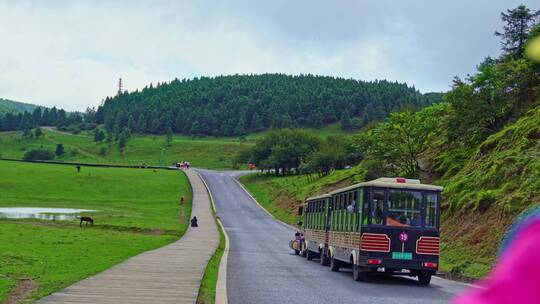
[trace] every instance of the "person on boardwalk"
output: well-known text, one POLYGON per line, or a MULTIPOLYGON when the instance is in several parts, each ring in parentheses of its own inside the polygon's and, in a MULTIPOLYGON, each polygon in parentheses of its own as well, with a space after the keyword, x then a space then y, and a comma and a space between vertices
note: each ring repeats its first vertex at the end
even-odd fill
POLYGON ((196 216, 194 216, 191 220, 191 227, 198 227, 198 221, 196 216))

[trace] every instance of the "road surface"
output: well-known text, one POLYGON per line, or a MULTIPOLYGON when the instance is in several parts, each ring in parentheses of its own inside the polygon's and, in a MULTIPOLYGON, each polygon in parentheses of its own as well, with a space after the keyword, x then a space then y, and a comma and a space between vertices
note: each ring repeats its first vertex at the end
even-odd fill
POLYGON ((428 303, 446 303, 467 286, 464 284, 434 277, 429 287, 419 286, 416 279, 405 277, 373 278, 365 282, 354 282, 350 269, 333 272, 327 267, 320 266, 317 260, 309 261, 299 256, 295 256, 289 248, 288 243, 295 233, 290 228, 276 221, 258 206, 242 188, 234 181, 239 172, 218 172, 206 170, 200 170, 210 189, 214 198, 218 214, 230 239, 230 248, 227 269, 227 284, 228 300, 230 304, 255 303, 261 304, 268 303, 386 303, 413 304, 428 303))

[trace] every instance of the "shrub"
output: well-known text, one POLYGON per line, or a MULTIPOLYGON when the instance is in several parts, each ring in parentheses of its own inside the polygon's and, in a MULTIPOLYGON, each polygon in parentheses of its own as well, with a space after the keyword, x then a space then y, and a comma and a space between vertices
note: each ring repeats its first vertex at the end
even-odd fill
POLYGON ((23 159, 26 160, 50 160, 54 159, 54 154, 52 151, 44 149, 35 149, 28 151, 24 154, 23 159))
POLYGON ((64 154, 65 151, 64 148, 63 144, 57 144, 55 154, 57 155, 55 156, 60 156, 64 154))
POLYGON ((105 156, 107 153, 107 148, 105 147, 101 147, 100 151, 99 152, 100 156, 105 156))

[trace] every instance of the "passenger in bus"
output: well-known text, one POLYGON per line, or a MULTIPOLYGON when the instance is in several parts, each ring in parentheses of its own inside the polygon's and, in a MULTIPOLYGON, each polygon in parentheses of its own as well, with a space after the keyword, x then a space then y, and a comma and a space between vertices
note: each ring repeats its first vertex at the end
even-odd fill
POLYGON ((387 226, 406 227, 410 226, 409 225, 402 223, 401 217, 400 216, 399 220, 395 218, 397 216, 393 215, 395 214, 389 213, 386 219, 387 226))
POLYGON ((411 226, 416 227, 417 227, 421 226, 421 222, 420 215, 419 213, 413 213, 413 217, 410 223, 411 226))
POLYGON ((376 204, 376 209, 374 210, 374 214, 375 224, 382 224, 383 222, 383 212, 381 207, 380 204, 376 204))

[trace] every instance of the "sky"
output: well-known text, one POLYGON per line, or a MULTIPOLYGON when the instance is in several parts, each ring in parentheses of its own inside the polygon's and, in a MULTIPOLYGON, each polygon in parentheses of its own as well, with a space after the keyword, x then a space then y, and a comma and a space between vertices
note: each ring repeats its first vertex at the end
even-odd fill
POLYGON ((73 111, 98 106, 105 97, 115 95, 120 77, 129 92, 153 83, 202 76, 273 73, 325 75, 362 80, 384 79, 408 83, 423 92, 448 91, 453 77, 474 73, 476 65, 487 56, 498 56, 500 52, 499 38, 492 34, 501 29, 500 12, 524 4, 533 9, 540 8, 534 1, 490 0, 414 1, 359 0, 307 1, 205 1, 20 1, 0 0, 0 98, 58 107, 73 111))

